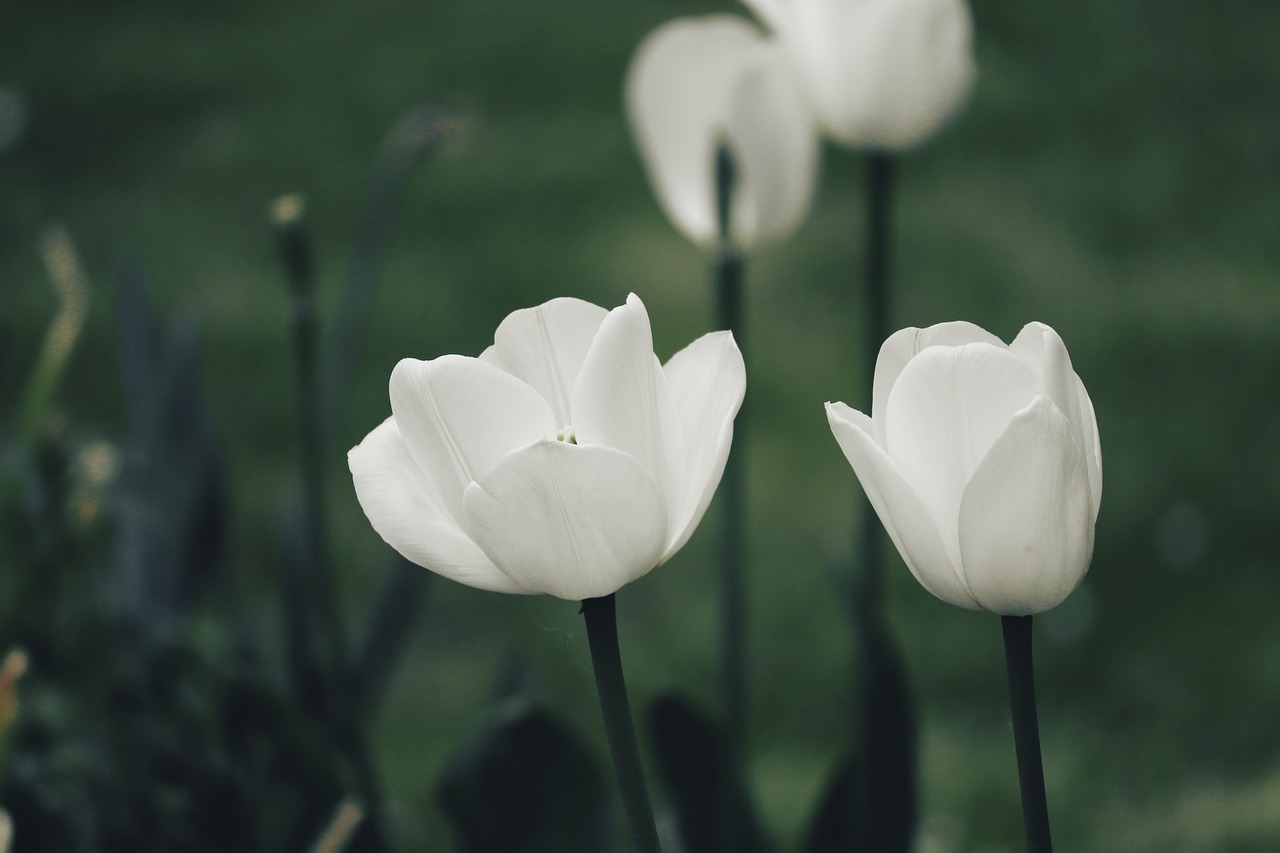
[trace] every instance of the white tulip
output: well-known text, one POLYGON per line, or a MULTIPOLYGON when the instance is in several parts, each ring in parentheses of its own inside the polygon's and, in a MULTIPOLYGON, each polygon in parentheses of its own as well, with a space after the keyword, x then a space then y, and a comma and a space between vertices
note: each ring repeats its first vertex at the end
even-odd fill
POLYGON ((798 77, 782 49, 746 20, 728 14, 676 19, 657 28, 642 41, 631 63, 624 90, 631 129, 659 203, 671 221, 693 241, 706 246, 719 239, 715 168, 718 146, 726 146, 734 162, 730 230, 731 242, 742 248, 788 236, 804 218, 811 205, 819 154, 818 135, 798 77))
POLYGON ((634 295, 613 311, 567 297, 512 313, 497 328, 494 344, 476 358, 447 355, 428 361, 402 359, 391 374, 390 392, 392 415, 347 454, 357 496, 373 528, 405 558, 453 580, 478 588, 511 593, 545 593, 569 600, 604 597, 661 564, 683 546, 703 516, 723 472, 745 386, 744 364, 730 332, 707 333, 661 365, 654 355, 649 318, 640 298, 634 295))
POLYGON ((909 328, 895 333, 883 344, 875 369, 871 418, 839 402, 825 405, 831 429, 904 561, 921 584, 938 598, 958 606, 1009 615, 1028 615, 1055 607, 1080 583, 1090 564, 1102 486, 1101 453, 1093 406, 1056 331, 1040 323, 1028 324, 1010 346, 970 323, 949 323, 922 329, 909 328))
POLYGON ((965 0, 746 0, 746 4, 771 26, 795 56, 818 115, 827 133, 841 145, 896 150, 912 147, 934 133, 966 104, 977 72, 972 53, 972 18, 965 0))

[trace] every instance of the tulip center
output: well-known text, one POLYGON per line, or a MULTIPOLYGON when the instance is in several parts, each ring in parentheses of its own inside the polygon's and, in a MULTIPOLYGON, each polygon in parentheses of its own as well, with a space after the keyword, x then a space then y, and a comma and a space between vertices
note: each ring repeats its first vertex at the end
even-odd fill
POLYGON ((576 436, 572 427, 573 426, 566 426, 557 431, 556 437, 557 440, 566 442, 570 444, 577 444, 576 436))

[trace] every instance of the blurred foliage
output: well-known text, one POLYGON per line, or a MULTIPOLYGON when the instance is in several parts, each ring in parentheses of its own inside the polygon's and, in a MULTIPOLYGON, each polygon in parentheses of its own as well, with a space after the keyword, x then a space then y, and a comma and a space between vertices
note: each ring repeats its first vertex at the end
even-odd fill
POLYGON ((744 784, 739 769, 730 767, 722 728, 686 699, 678 695, 670 694, 657 697, 649 711, 649 722, 659 779, 667 791, 674 813, 681 850, 715 852, 766 853, 773 849, 755 811, 751 793, 744 784))
POLYGON ((609 779, 584 745, 550 712, 532 707, 516 697, 499 706, 496 718, 461 745, 439 783, 441 803, 457 830, 461 853, 497 853, 516 850, 525 853, 556 853, 560 851, 603 853, 619 849, 609 779))
POLYGON ((10 736, 5 780, 0 795, 18 827, 14 850, 302 849, 318 836, 329 814, 351 785, 349 757, 334 747, 333 720, 322 707, 300 705, 273 674, 281 662, 245 618, 230 551, 221 458, 201 402, 196 329, 186 317, 156 325, 137 270, 125 269, 116 277, 128 428, 121 443, 91 436, 69 413, 31 415, 46 428, 29 441, 5 434, 1 513, 5 565, 23 567, 4 576, 3 642, 23 644, 35 669, 21 689, 21 712, 10 736))
MULTIPOLYGON (((709 325, 708 263, 660 219, 626 135, 618 94, 629 51, 650 28, 677 14, 743 9, 730 3, 579 4, 348 2, 111 3, 54 0, 9 8, 0 41, 0 370, 5 484, 0 639, 31 652, 2 800, 16 816, 15 786, 40 774, 17 756, 37 747, 94 770, 102 797, 127 797, 125 776, 163 765, 173 743, 227 763, 244 753, 194 734, 224 719, 214 706, 236 688, 285 705, 252 724, 278 756, 328 756, 332 799, 311 804, 317 833, 348 786, 328 736, 287 704, 278 592, 282 508, 297 504, 297 424, 284 291, 263 209, 283 191, 306 192, 322 316, 338 317, 371 182, 368 165, 387 128, 419 102, 447 104, 463 123, 433 163, 407 180, 397 239, 388 240, 364 346, 346 359, 350 383, 332 405, 328 535, 343 626, 406 596, 384 591, 386 552, 345 485, 341 453, 387 414, 386 379, 398 357, 479 352, 508 311, 563 294, 617 305, 631 289, 647 300, 660 353, 670 353, 709 325), (16 441, 17 410, 56 308, 38 246, 51 221, 67 225, 91 282, 108 282, 128 258, 145 264, 157 302, 182 319, 151 358, 152 382, 168 383, 198 318, 201 356, 189 389, 204 404, 219 463, 187 472, 219 472, 225 549, 218 570, 152 574, 177 617, 159 637, 117 627, 141 578, 120 568, 123 552, 191 553, 182 538, 151 541, 121 495, 142 477, 192 502, 160 460, 204 453, 159 414, 154 443, 135 445, 118 328, 129 308, 112 288, 98 288, 34 448, 16 441), (156 734, 98 715, 139 692, 190 702, 156 734), (106 447, 120 460, 114 496, 86 519, 84 463, 106 447), (66 737, 18 746, 48 726, 66 737), (95 689, 70 689, 72 669, 95 689)), ((1280 171, 1277 164, 1280 6, 1262 0, 1082 1, 1068 6, 974 3, 980 77, 972 106, 947 133, 901 161, 893 313, 898 326, 967 318, 1008 339, 1031 318, 1061 332, 1098 409, 1106 477, 1093 572, 1067 603, 1038 622, 1038 680, 1051 818, 1064 850, 1271 851, 1280 843, 1280 688, 1274 519, 1280 500, 1280 288, 1280 171)), ((793 242, 752 259, 747 271, 751 498, 749 779, 763 823, 782 849, 796 849, 853 740, 858 645, 829 565, 848 554, 857 489, 822 421, 820 401, 868 397, 856 278, 864 190, 859 158, 830 150, 817 210, 793 242)), ((579 617, 560 601, 505 598, 440 583, 405 633, 403 667, 366 718, 390 836, 403 849, 448 849, 452 837, 435 784, 490 702, 491 676, 518 649, 536 673, 538 700, 604 757, 579 617)), ((941 606, 894 565, 885 624, 899 647, 921 726, 919 841, 943 853, 1017 849, 1021 833, 996 621, 941 606)), ((619 629, 636 706, 674 688, 713 708, 716 593, 706 529, 669 565, 622 592, 619 629)), ((177 799, 149 805, 184 820, 199 810, 177 799)))

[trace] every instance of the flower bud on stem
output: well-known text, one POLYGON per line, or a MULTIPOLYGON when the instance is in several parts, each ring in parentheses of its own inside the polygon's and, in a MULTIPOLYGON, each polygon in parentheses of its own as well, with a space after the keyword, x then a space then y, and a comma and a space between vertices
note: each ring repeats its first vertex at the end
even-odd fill
POLYGON ((1032 617, 1004 615, 1002 621, 1016 754, 1028 853, 1051 853, 1052 848, 1043 773, 1036 707, 1032 655, 1032 617))
POLYGON ((661 853, 640 757, 621 664, 616 623, 615 594, 603 597, 583 600, 581 610, 585 619, 591 656, 606 734, 614 765, 616 779, 630 831, 634 853, 661 853))

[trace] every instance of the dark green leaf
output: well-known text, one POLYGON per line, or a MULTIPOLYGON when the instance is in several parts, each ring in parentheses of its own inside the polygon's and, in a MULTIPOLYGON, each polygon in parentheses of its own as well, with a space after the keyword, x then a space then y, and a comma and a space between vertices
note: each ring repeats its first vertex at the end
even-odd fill
POLYGON ((616 849, 609 783, 595 760, 564 725, 546 712, 519 702, 507 705, 500 718, 484 727, 454 756, 439 785, 439 795, 445 811, 458 834, 460 853, 613 853, 616 849))
POLYGON ((723 739, 715 723, 684 698, 669 693, 656 700, 650 710, 650 724, 658 757, 659 773, 674 808, 684 849, 692 853, 764 853, 771 848, 757 818, 740 770, 731 766, 723 746, 723 739))
POLYGON ((906 853, 911 850, 917 816, 916 772, 917 754, 915 715, 901 662, 884 631, 873 623, 863 628, 863 694, 866 704, 858 754, 843 761, 831 779, 811 825, 804 848, 807 853, 854 850, 878 853, 906 853))

